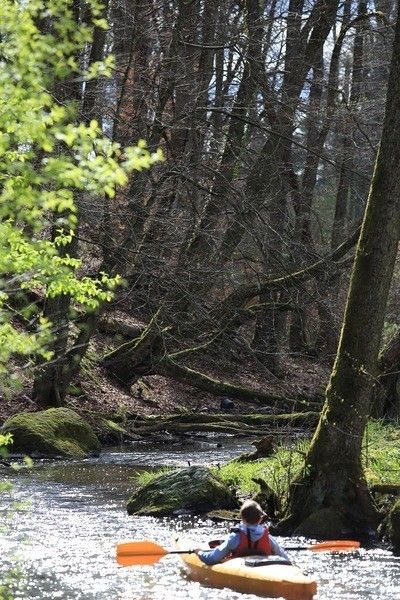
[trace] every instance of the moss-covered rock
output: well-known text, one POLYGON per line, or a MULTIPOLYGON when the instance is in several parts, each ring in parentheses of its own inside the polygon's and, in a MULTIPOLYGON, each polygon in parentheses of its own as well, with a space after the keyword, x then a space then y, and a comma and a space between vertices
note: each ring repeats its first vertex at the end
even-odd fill
POLYGON ((90 422, 95 432, 102 444, 109 445, 121 444, 124 439, 128 436, 128 432, 124 427, 112 420, 98 415, 96 419, 91 418, 90 422))
POLYGON ((2 433, 10 432, 13 436, 13 443, 9 450, 13 453, 20 453, 34 456, 82 458, 91 455, 98 455, 101 449, 101 444, 89 424, 75 412, 66 408, 52 408, 47 410, 33 413, 20 413, 13 416, 6 421, 2 428, 2 433))
POLYGON ((164 516, 183 509, 197 513, 204 513, 217 509, 238 509, 238 500, 233 492, 215 475, 207 467, 190 467, 161 474, 135 492, 128 502, 127 508, 128 514, 164 516))
POLYGON ((306 519, 294 530, 293 535, 299 536, 312 537, 322 539, 343 539, 352 534, 353 530, 352 526, 343 514, 339 511, 332 508, 324 508, 314 512, 306 519))
POLYGON ((394 550, 397 552, 400 551, 400 500, 397 500, 392 507, 389 513, 388 518, 388 522, 387 529, 389 538, 394 550))

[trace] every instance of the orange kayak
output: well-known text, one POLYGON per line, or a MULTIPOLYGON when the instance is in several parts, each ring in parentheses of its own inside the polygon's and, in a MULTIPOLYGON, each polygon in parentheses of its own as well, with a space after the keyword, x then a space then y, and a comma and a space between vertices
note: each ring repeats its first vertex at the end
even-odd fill
MULTIPOLYGON (((181 554, 180 557, 189 571, 191 578, 212 587, 221 588, 229 588, 235 591, 273 598, 284 598, 288 600, 312 600, 317 591, 317 583, 313 578, 304 574, 299 567, 289 564, 278 557, 249 557, 234 558, 215 565, 209 566, 205 564, 194 554, 181 554)), ((179 539, 175 541, 177 551, 197 546, 192 541, 179 539)))

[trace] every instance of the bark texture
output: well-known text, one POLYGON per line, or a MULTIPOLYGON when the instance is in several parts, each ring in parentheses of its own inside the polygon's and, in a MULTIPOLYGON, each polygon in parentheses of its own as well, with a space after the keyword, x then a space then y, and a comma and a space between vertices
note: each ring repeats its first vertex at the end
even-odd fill
POLYGON ((377 524, 378 516, 367 488, 361 462, 361 450, 364 432, 370 408, 370 398, 377 371, 377 361, 388 295, 396 257, 400 228, 400 180, 398 166, 400 159, 400 147, 398 143, 398 132, 400 128, 400 21, 397 20, 386 104, 383 133, 354 264, 338 351, 326 394, 326 401, 306 459, 304 472, 292 483, 289 505, 289 515, 282 525, 292 530, 311 515, 324 508, 333 508, 346 517, 354 532, 367 535, 377 524))

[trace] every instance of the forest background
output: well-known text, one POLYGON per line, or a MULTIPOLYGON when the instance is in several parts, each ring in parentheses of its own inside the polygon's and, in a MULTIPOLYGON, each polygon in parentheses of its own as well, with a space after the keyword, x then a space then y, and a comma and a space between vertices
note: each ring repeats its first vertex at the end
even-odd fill
MULTIPOLYGON (((105 273, 123 277, 112 302, 103 302, 92 311, 77 307, 68 294, 46 298, 46 288, 37 284, 8 297, 15 330, 34 329, 43 317, 52 323, 51 359, 17 358, 8 365, 8 380, 17 381, 12 392, 7 384, 1 414, 67 404, 146 412, 168 412, 175 408, 218 407, 222 397, 232 399, 242 407, 263 404, 276 413, 320 406, 337 347, 350 274, 382 128, 396 7, 395 1, 220 1, 135 2, 111 0, 99 8, 94 22, 91 5, 76 0, 71 4, 76 25, 87 25, 93 37, 73 56, 80 69, 88 69, 100 59, 108 64, 108 77, 98 73, 90 80, 70 72, 53 91, 60 106, 75 106, 78 122, 99 122, 105 135, 123 148, 145 139, 151 153, 161 148, 164 159, 150 169, 131 175, 128 186, 107 195, 82 189, 73 194, 78 209, 76 235, 63 245, 63 255, 80 260, 80 273, 94 281, 105 273)), ((375 416, 398 417, 397 369, 399 360, 398 275, 396 267, 386 317, 373 412, 375 416)), ((42 237, 53 241, 59 234, 59 220, 49 214, 42 237)), ((51 17, 39 22, 41 32, 52 31, 51 17)))

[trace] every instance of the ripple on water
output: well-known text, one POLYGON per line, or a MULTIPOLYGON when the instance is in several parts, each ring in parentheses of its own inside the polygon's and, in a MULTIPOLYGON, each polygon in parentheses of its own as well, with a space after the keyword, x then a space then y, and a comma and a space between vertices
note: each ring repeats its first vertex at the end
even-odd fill
MULTIPOLYGON (((214 524, 197 518, 157 519, 146 517, 127 517, 125 505, 131 484, 129 479, 140 467, 137 456, 130 453, 111 453, 96 460, 67 463, 47 463, 14 477, 14 500, 31 500, 23 510, 15 512, 6 532, 1 533, 0 578, 10 566, 19 565, 24 576, 19 590, 15 590, 14 597, 29 600, 41 599, 84 600, 168 600, 172 597, 176 600, 254 600, 256 596, 208 588, 188 578, 178 557, 168 555, 153 566, 137 568, 119 568, 114 559, 115 545, 117 541, 153 539, 165 547, 170 547, 173 534, 186 532, 199 547, 208 539, 225 535, 228 524, 214 524)), ((398 587, 399 559, 388 552, 372 550, 349 555, 335 555, 327 553, 293 552, 292 557, 299 566, 316 577, 319 583, 319 591, 316 600, 400 600, 398 587)), ((178 464, 185 464, 190 454, 172 451, 166 454, 178 464)), ((162 451, 147 456, 148 464, 164 464, 162 451)), ((2 522, 11 501, 2 495, 0 514, 2 522)), ((196 454, 197 463, 201 462, 203 454, 196 454)), ((211 454, 209 448, 205 453, 208 462, 211 454)), ((243 451, 243 446, 236 453, 243 451)))

